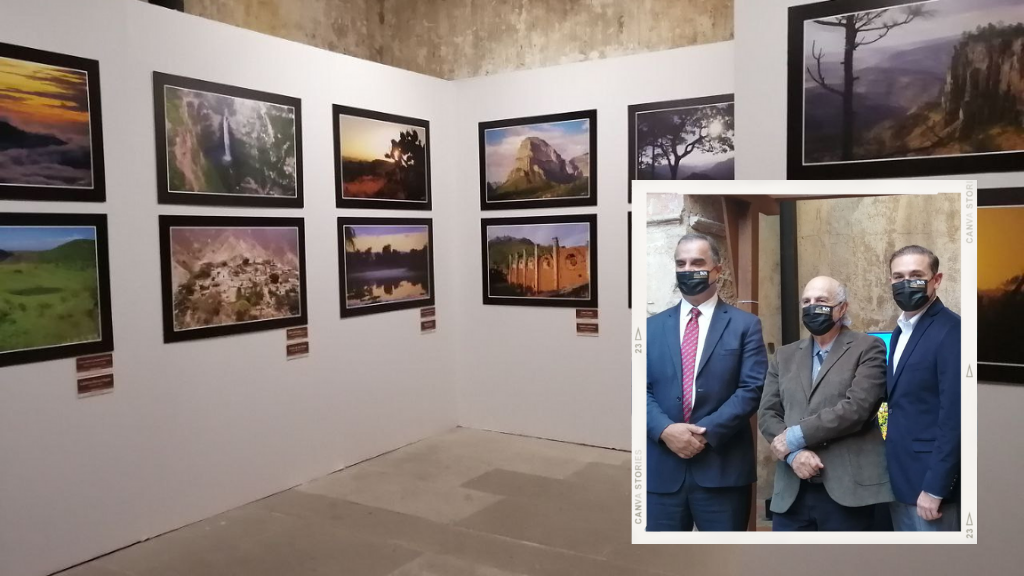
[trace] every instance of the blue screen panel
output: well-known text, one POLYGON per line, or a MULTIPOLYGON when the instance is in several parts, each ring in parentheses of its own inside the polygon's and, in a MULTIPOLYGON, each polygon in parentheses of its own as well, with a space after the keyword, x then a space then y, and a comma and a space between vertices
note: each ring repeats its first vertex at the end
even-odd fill
POLYGON ((892 334, 891 332, 871 332, 867 334, 881 338, 884 342, 886 347, 886 354, 887 362, 890 355, 890 342, 892 334))

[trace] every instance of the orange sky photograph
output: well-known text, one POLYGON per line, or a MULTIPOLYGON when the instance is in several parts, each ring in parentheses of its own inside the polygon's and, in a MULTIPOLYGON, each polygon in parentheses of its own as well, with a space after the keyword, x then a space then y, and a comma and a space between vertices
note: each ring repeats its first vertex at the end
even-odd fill
POLYGON ((999 207, 978 209, 978 289, 983 291, 1000 288, 1006 280, 1016 275, 1024 273, 1024 250, 1021 250, 1019 238, 1024 226, 1024 207, 999 207))
POLYGON ((0 118, 26 131, 41 132, 63 137, 76 136, 87 136, 89 116, 87 94, 87 76, 85 72, 8 58, 0 58, 0 118))
POLYGON ((397 140, 401 132, 407 130, 415 130, 419 135, 421 141, 425 141, 425 128, 417 127, 365 118, 350 116, 341 116, 337 119, 340 124, 341 138, 341 158, 365 161, 385 160, 385 153, 390 152, 392 139, 397 140))
POLYGON ((47 188, 90 189, 94 187, 93 162, 94 158, 89 87, 89 72, 17 58, 0 51, 0 186, 31 187, 33 195, 47 188))

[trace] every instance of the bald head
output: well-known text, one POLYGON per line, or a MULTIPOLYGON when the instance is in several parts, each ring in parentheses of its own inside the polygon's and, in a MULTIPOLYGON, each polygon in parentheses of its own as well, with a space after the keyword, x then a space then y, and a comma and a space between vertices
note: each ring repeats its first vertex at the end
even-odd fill
POLYGON ((848 304, 848 291, 845 285, 834 278, 826 276, 819 276, 810 280, 805 287, 801 299, 801 306, 807 306, 813 304, 822 304, 834 306, 836 312, 841 312, 841 317, 836 317, 837 321, 845 325, 850 325, 850 320, 847 314, 848 304))

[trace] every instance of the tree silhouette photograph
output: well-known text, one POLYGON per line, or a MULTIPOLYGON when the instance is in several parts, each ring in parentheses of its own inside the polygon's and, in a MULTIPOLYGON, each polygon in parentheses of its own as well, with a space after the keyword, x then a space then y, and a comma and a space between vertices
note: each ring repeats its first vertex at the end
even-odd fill
POLYGON ((706 99, 686 100, 630 106, 631 164, 631 180, 723 180, 734 179, 735 125, 732 95, 706 99))
MULTIPOLYGON (((1017 382, 1024 383, 1024 333, 1020 329, 1020 323, 1024 316, 1024 253, 1019 248, 1019 232, 1024 226, 1024 205, 982 207, 978 211, 978 359, 983 365, 987 363, 1002 366, 1017 366, 1017 382)), ((1024 194, 1020 194, 1020 203, 1024 204, 1024 194)))
POLYGON ((429 185, 428 122, 411 118, 407 118, 339 106, 335 106, 336 125, 336 163, 338 170, 339 207, 347 201, 380 201, 394 205, 398 202, 427 204, 429 200, 429 185))
POLYGON ((938 0, 930 2, 905 3, 885 8, 854 12, 845 9, 857 2, 832 3, 835 15, 804 20, 802 32, 803 120, 802 161, 804 165, 985 154, 1024 150, 1024 83, 1020 78, 1021 55, 1024 51, 1024 5, 1018 0, 938 0))

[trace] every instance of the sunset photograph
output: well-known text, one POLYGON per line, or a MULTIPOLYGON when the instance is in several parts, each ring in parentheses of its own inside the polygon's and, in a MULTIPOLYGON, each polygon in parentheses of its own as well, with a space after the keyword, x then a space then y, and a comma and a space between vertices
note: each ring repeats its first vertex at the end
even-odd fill
MULTIPOLYGON (((349 200, 378 201, 390 204, 413 203, 426 204, 429 200, 429 122, 340 106, 335 106, 336 122, 336 165, 338 169, 339 207, 344 207, 349 200)), ((359 207, 353 203, 349 207, 359 207)))
POLYGON ((1020 231, 1024 226, 1024 205, 983 207, 978 210, 978 344, 979 362, 1024 366, 1024 337, 1019 328, 1020 319, 1024 316, 1024 251, 1020 250, 1019 239, 1020 231))
MULTIPOLYGON (((14 199, 15 187, 20 193, 16 199, 57 199, 46 196, 55 189, 74 189, 80 191, 81 198, 59 198, 85 200, 96 184, 93 153, 94 139, 91 110, 99 95, 90 94, 90 79, 87 70, 54 65, 44 62, 15 57, 16 54, 33 54, 37 52, 0 43, 0 198, 14 199)), ((61 59, 71 58, 53 55, 61 59)))
POLYGON ((380 312, 417 306, 428 306, 433 301, 432 272, 431 225, 429 219, 338 218, 341 255, 342 316, 380 312))

